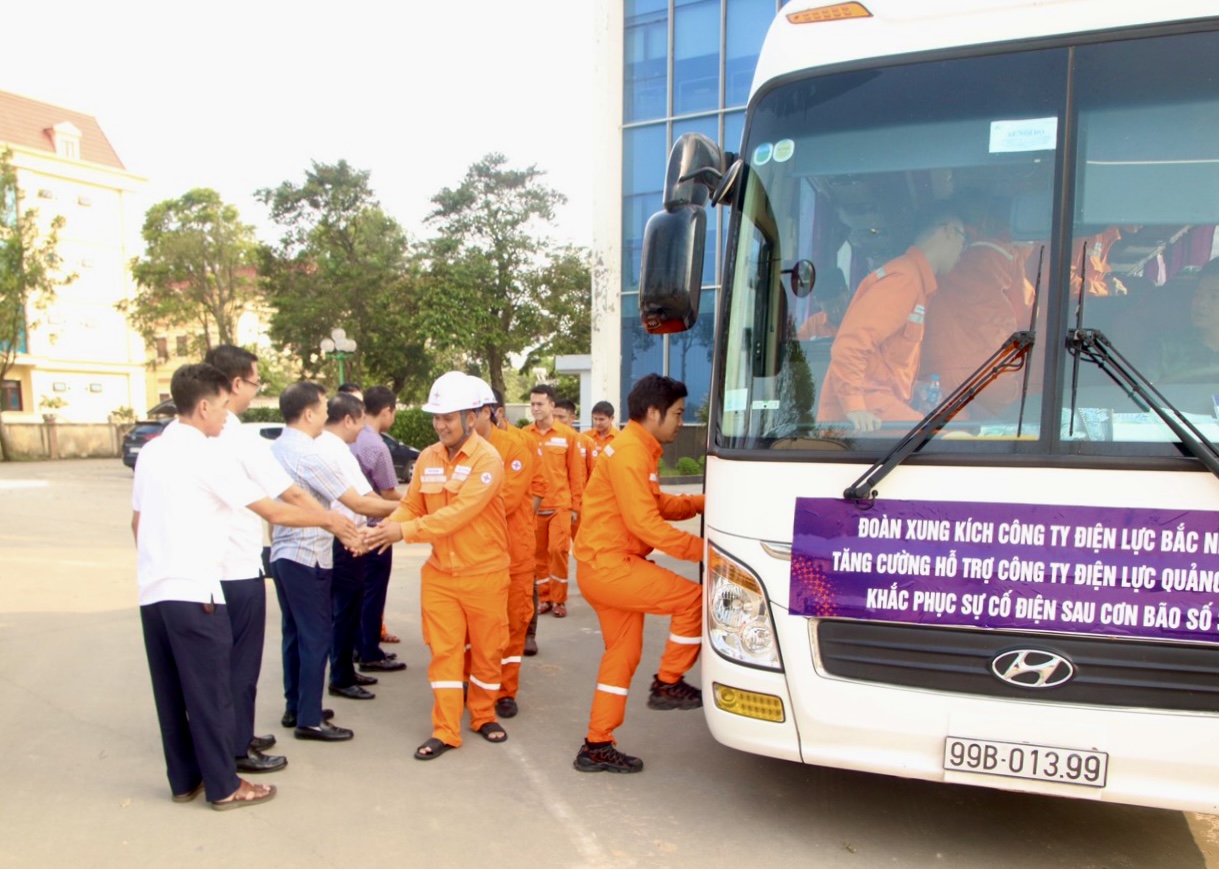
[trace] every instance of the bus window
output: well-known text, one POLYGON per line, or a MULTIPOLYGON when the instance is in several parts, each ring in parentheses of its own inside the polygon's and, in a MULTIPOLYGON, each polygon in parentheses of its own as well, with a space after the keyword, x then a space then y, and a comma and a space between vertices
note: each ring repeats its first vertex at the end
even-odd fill
MULTIPOLYGON (((1075 171, 1075 206, 1070 254, 1071 294, 1067 319, 1072 326, 1080 316, 1085 328, 1097 329, 1212 441, 1219 440, 1215 406, 1219 396, 1219 168, 1219 98, 1212 84, 1219 79, 1219 34, 1209 32, 1084 46, 1077 50, 1076 72, 1079 142, 1075 171)), ((1069 363, 1064 372, 1064 404, 1061 433, 1076 452, 1176 454, 1169 446, 1139 448, 1133 445, 1176 440, 1166 426, 1095 367, 1085 363, 1077 373, 1069 363)))
MULTIPOLYGON (((880 441, 900 437, 927 410, 937 388, 945 395, 987 359, 1011 333, 1031 326, 1035 300, 1049 285, 1052 202, 1066 78, 1066 53, 1043 50, 831 74, 785 84, 760 96, 741 154, 748 164, 726 284, 726 324, 721 332, 724 387, 715 436, 722 447, 826 450, 877 450, 880 441), (794 291, 803 263, 811 263, 816 276, 810 294, 794 291)), ((1036 346, 1028 380, 1020 370, 1004 373, 950 427, 950 436, 971 440, 971 449, 1010 451, 1039 434, 1044 347, 1036 346)))

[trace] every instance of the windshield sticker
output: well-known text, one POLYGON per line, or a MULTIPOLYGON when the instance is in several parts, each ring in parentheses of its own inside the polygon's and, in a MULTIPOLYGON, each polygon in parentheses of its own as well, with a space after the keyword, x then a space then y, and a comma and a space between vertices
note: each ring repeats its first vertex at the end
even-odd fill
POLYGON ((781 405, 779 399, 757 399, 752 402, 751 407, 752 410, 778 410, 781 405))
POLYGON ((775 143, 773 153, 773 158, 776 163, 783 163, 788 161, 794 154, 795 144, 792 139, 783 139, 775 143))
POLYGON ((993 629, 1009 629, 1219 643, 1219 512, 1017 504, 885 500, 864 511, 842 499, 799 498, 796 507, 792 555, 790 612, 794 615, 993 629))
POLYGON ((772 157, 774 149, 771 143, 764 143, 756 146, 753 156, 753 166, 760 166, 764 165, 770 161, 772 157))
POLYGON ((743 388, 725 390, 724 399, 724 412, 740 412, 745 410, 748 398, 748 390, 743 388))
POLYGON ((1058 117, 1048 117, 1019 120, 1000 120, 991 122, 989 150, 991 154, 1051 150, 1056 150, 1058 117))

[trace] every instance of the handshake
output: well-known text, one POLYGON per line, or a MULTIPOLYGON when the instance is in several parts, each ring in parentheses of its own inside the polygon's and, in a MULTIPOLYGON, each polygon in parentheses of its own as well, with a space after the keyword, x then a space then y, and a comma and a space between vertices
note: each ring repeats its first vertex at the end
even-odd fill
POLYGON ((332 511, 327 514, 327 523, 323 526, 329 531, 354 555, 359 556, 371 551, 381 552, 396 542, 403 539, 403 530, 401 525, 395 522, 386 522, 376 526, 358 526, 346 516, 337 512, 332 511))

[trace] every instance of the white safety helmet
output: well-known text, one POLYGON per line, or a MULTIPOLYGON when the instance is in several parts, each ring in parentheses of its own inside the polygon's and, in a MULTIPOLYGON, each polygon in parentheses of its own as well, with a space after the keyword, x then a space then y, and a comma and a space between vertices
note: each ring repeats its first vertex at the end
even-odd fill
POLYGON ((482 407, 487 405, 496 406, 497 402, 493 391, 489 384, 481 378, 470 376, 475 393, 478 398, 478 407, 482 407))
POLYGON ((434 414, 444 414, 475 409, 481 406, 480 397, 469 376, 460 371, 451 371, 442 375, 435 380, 430 390, 427 403, 423 405, 422 410, 434 414))

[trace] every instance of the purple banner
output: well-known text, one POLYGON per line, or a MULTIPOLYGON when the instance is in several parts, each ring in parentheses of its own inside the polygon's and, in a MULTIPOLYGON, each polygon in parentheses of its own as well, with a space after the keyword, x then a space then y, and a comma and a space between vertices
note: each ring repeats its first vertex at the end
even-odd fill
POLYGON ((1219 642, 1219 512, 960 502, 882 501, 865 511, 841 499, 798 498, 792 552, 790 613, 798 615, 910 623, 1219 642))

